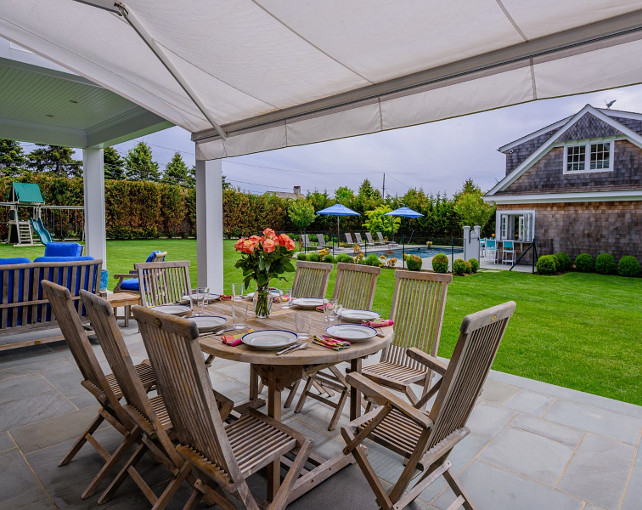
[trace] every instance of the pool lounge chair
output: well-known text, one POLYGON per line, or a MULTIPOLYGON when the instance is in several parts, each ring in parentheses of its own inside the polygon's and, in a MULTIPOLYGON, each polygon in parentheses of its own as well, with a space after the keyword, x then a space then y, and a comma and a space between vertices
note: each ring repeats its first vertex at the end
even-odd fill
POLYGON ((385 242, 375 241, 374 240, 371 233, 370 232, 366 232, 365 234, 368 243, 374 246, 383 245, 387 244, 385 242))
POLYGON ((360 233, 357 232, 354 234, 356 239, 357 244, 361 246, 365 246, 365 244, 362 238, 360 233))
POLYGON ((324 234, 315 234, 317 235, 318 243, 318 249, 322 249, 326 248, 326 244, 324 234))
POLYGON ((383 236, 381 232, 376 232, 378 238, 380 243, 384 245, 386 245, 390 248, 397 248, 399 245, 395 242, 390 241, 390 242, 384 240, 383 236))
POLYGON ((345 234, 347 245, 349 245, 351 247, 357 244, 353 239, 352 236, 352 234, 346 232, 345 234))
POLYGON ((308 236, 307 234, 302 234, 301 238, 303 243, 303 249, 306 250, 314 250, 318 249, 316 246, 312 246, 308 236))

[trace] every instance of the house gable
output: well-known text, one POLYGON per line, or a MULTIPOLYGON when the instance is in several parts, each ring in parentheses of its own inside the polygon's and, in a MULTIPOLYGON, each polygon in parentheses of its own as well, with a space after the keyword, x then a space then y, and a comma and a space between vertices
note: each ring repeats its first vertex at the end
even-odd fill
MULTIPOLYGON (((507 193, 512 184, 523 176, 526 172, 537 171, 539 167, 538 162, 544 158, 555 149, 559 149, 549 159, 562 158, 560 146, 569 141, 583 140, 606 137, 624 139, 628 140, 632 145, 642 148, 642 136, 634 130, 624 125, 619 123, 608 115, 594 108, 590 105, 586 105, 582 110, 572 117, 560 127, 537 149, 529 156, 513 171, 509 173, 492 189, 486 194, 487 200, 492 201, 494 195, 507 193)), ((536 136, 524 137, 522 144, 528 143, 541 137, 545 133, 535 132, 536 136)), ((561 187, 566 191, 578 184, 581 179, 579 181, 567 182, 561 187)), ((561 178, 563 161, 556 162, 556 172, 561 178)), ((625 117, 633 121, 642 120, 642 116, 632 114, 625 117)), ((510 144, 501 148, 515 151, 516 145, 510 144)), ((538 185, 534 184, 530 192, 540 192, 538 185)), ((516 189, 509 191, 516 194, 516 189)), ((557 127, 559 123, 551 125, 557 127)), ((573 179, 579 176, 573 175, 573 179)), ((525 178, 524 182, 530 180, 525 178)))

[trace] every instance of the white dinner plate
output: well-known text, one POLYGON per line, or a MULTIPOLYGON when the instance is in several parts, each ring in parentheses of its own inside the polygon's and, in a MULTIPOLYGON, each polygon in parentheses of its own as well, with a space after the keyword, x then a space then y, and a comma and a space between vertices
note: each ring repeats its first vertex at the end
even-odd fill
MULTIPOLYGON (((274 297, 278 297, 281 295, 278 289, 274 288, 270 288, 269 290, 271 295, 274 297)), ((255 292, 252 292, 245 295, 244 298, 249 300, 253 299, 254 293, 255 292)))
POLYGON ((346 341, 355 342, 366 340, 373 337, 377 334, 376 330, 368 326, 353 324, 341 324, 330 326, 326 329, 326 333, 330 336, 346 341))
POLYGON ((296 333, 286 330, 262 330, 260 331, 255 331, 244 335, 241 339, 244 344, 256 349, 265 350, 277 350, 287 346, 295 342, 298 337, 296 333))
POLYGON ((317 307, 328 303, 328 299, 318 298, 305 297, 296 298, 292 299, 292 305, 300 308, 307 309, 312 309, 317 307))
POLYGON ((217 316, 196 316, 194 317, 190 317, 197 325, 199 333, 203 333, 211 331, 221 325, 227 322, 227 320, 225 317, 217 316))
MULTIPOLYGON (((208 300, 208 302, 211 302, 216 301, 220 299, 220 295, 212 293, 202 293, 208 300)), ((188 295, 183 295, 180 304, 186 305, 190 305, 190 300, 188 295)), ((194 296, 198 294, 199 293, 195 293, 191 295, 194 296)))
POLYGON ((161 305, 159 306, 151 307, 151 309, 172 315, 176 315, 180 316, 188 314, 191 310, 190 306, 178 305, 161 305))
POLYGON ((351 309, 342 309, 339 314, 342 320, 359 322, 362 321, 369 321, 376 320, 380 318, 380 314, 376 312, 367 310, 351 309))

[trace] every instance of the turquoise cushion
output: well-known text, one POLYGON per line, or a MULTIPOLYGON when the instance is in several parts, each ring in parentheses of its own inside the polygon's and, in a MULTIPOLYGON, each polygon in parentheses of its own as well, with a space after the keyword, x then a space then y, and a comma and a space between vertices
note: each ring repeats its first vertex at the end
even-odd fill
POLYGON ((139 291, 139 279, 137 278, 130 278, 132 279, 127 279, 123 280, 123 281, 120 288, 122 290, 139 291))

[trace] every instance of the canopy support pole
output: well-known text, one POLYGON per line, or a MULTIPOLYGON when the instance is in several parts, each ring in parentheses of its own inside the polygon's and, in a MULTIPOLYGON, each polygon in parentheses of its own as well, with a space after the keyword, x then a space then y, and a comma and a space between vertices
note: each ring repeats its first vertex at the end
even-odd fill
POLYGON ((115 4, 119 12, 147 45, 157 58, 172 76, 209 122, 221 138, 225 140, 227 136, 225 132, 215 119, 211 115, 206 107, 197 94, 172 63, 168 56, 162 48, 147 31, 132 11, 122 1, 115 4))
POLYGON ((209 287, 212 292, 219 294, 223 293, 223 217, 222 192, 222 160, 216 160, 208 161, 196 160, 196 212, 198 287, 209 287))
POLYGON ((84 192, 85 226, 86 255, 103 260, 103 270, 107 266, 106 253, 106 235, 104 169, 103 149, 95 147, 88 147, 83 150, 83 182, 84 192))

